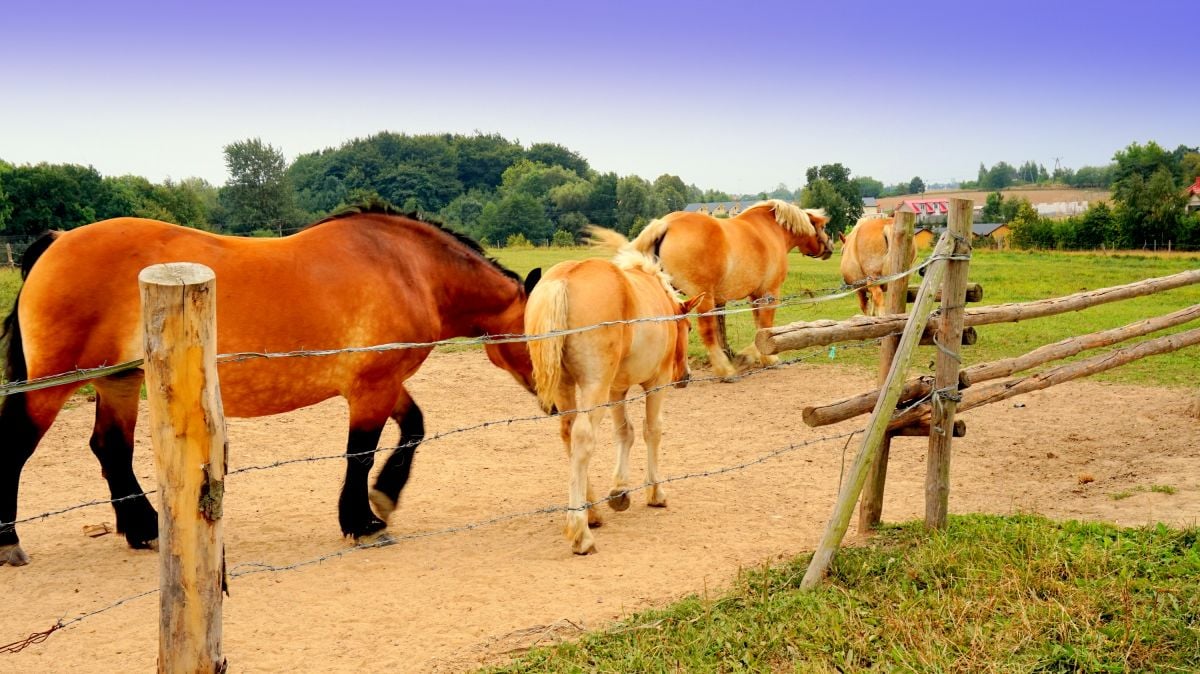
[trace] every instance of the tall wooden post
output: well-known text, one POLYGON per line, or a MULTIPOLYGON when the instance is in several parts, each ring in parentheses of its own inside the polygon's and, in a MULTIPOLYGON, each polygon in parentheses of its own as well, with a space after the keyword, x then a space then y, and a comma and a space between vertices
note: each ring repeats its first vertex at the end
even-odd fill
MULTIPOLYGON (((877 458, 871 466, 860 502, 858 528, 861 533, 877 527, 881 518, 886 477, 892 434, 887 432, 883 438, 877 458)), ((908 256, 915 228, 915 213, 903 207, 895 212, 884 274, 888 276, 903 271, 908 263, 908 256)), ((889 282, 885 297, 884 314, 905 314, 908 286, 908 277, 889 282)), ((878 378, 881 387, 884 383, 890 370, 899 341, 899 335, 890 335, 882 339, 880 353, 880 366, 878 378)))
POLYGON ((216 372, 215 276, 211 269, 198 264, 176 263, 148 267, 139 274, 143 320, 146 380, 150 412, 151 435, 156 459, 160 499, 159 530, 160 587, 159 673, 192 674, 223 672, 227 669, 221 646, 222 594, 225 588, 222 512, 226 441, 225 426, 216 372))
MULTIPOLYGON (((823 577, 847 530, 853 509, 865 482, 868 468, 874 460, 889 423, 893 415, 909 368, 913 360, 921 337, 929 320, 929 312, 933 305, 935 290, 941 283, 946 264, 945 260, 937 260, 928 270, 911 311, 887 379, 884 384, 858 453, 841 487, 833 513, 801 583, 802 588, 807 589, 816 585, 823 577)), ((935 249, 935 255, 945 255, 952 249, 950 237, 944 234, 935 249)))
MULTIPOLYGON (((947 266, 941 297, 941 308, 935 331, 938 346, 935 361, 935 375, 925 489, 926 499, 926 512, 925 523, 928 528, 945 528, 947 520, 951 445, 961 362, 960 351, 969 260, 949 260, 947 266)), ((953 240, 953 255, 968 256, 971 250, 973 204, 972 200, 951 198, 948 216, 948 234, 953 240)))

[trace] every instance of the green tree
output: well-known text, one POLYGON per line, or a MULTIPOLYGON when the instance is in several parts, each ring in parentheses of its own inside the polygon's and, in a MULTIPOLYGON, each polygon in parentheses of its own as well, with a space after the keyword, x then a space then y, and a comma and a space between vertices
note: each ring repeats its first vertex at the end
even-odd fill
POLYGON ((1002 208, 1004 201, 1003 195, 997 191, 988 194, 985 205, 981 213, 981 220, 985 223, 993 223, 1004 222, 1002 208))
POLYGON ((482 236, 485 240, 495 243, 507 241, 510 236, 521 233, 533 243, 546 243, 552 235, 552 225, 541 202, 532 196, 523 192, 516 191, 508 194, 496 202, 488 202, 484 207, 479 218, 479 225, 482 236))
POLYGON ((287 164, 281 150, 254 138, 229 144, 223 148, 230 177, 221 193, 222 204, 228 209, 229 226, 236 232, 247 232, 259 229, 274 229, 281 233, 283 228, 292 223, 296 216, 295 198, 286 170, 287 164))
POLYGON ((525 154, 526 158, 532 162, 544 164, 550 166, 558 166, 574 172, 577 176, 584 177, 590 173, 589 163, 577 153, 555 143, 534 143, 525 154))
POLYGON ((69 164, 57 165, 43 163, 35 165, 14 166, 3 174, 3 188, 6 193, 9 210, 5 230, 9 234, 37 235, 52 229, 66 230, 109 217, 129 214, 106 210, 105 205, 109 202, 108 188, 95 168, 69 164))
POLYGON ((617 222, 617 194, 618 178, 616 174, 612 172, 596 175, 592 181, 592 188, 587 207, 584 214, 591 223, 610 228, 615 227, 617 222))
POLYGON ((478 189, 473 189, 457 197, 439 212, 440 218, 453 228, 477 239, 485 238, 480 222, 485 206, 494 197, 478 189))
POLYGON ((984 189, 995 190, 1003 189, 1012 185, 1016 180, 1018 176, 1017 170, 1006 162, 1001 161, 991 167, 979 186, 984 189))
POLYGON ((617 184, 616 225, 617 229, 627 234, 632 232, 639 220, 643 223, 654 216, 657 210, 652 187, 648 181, 634 175, 620 178, 617 184))
POLYGON ((858 188, 860 197, 878 197, 884 192, 884 186, 882 182, 873 178, 866 176, 859 176, 854 179, 854 182, 858 188))
MULTIPOLYGON (((688 189, 679 176, 667 174, 661 174, 653 183, 654 195, 663 212, 652 214, 656 216, 671 212, 680 211, 688 204, 688 189)), ((786 191, 786 186, 780 185, 786 191)))
POLYGON ((850 170, 840 163, 809 167, 806 171, 807 183, 801 195, 801 205, 807 208, 825 208, 831 219, 826 227, 831 236, 849 230, 863 214, 861 193, 858 184, 850 179, 850 170))
POLYGON ((458 152, 457 174, 464 190, 469 191, 473 189, 485 191, 495 190, 500 184, 503 172, 510 166, 522 158, 524 153, 519 143, 512 142, 496 134, 485 135, 478 133, 469 137, 457 137, 455 141, 458 152))
POLYGON ((4 189, 4 185, 5 175, 13 170, 13 166, 0 159, 0 231, 5 231, 7 220, 12 210, 12 206, 4 189))
POLYGON ((919 194, 924 193, 926 189, 924 183, 920 177, 915 177, 908 183, 908 192, 911 194, 919 194))

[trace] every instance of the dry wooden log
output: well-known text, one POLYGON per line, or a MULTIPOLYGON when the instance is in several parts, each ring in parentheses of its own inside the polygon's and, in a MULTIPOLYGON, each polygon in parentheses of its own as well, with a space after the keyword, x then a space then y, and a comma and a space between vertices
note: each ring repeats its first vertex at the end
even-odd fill
MULTIPOLYGON (((1141 321, 1117 328, 1063 340, 1057 343, 1041 347, 1019 357, 975 365, 962 370, 959 375, 959 388, 963 389, 974 383, 1005 377, 1052 361, 1072 356, 1089 349, 1107 346, 1164 329, 1184 324, 1200 318, 1200 303, 1170 314, 1141 321)), ((872 391, 824 405, 804 407, 801 416, 807 425, 816 427, 835 423, 870 412, 878 398, 878 391, 872 391)), ((933 388, 927 376, 906 381, 900 397, 901 405, 928 395, 933 388)))
MULTIPOLYGON (((890 432, 891 436, 908 437, 921 437, 930 435, 931 426, 926 422, 918 422, 890 432)), ((960 419, 956 419, 953 424, 952 429, 953 437, 960 438, 966 436, 966 424, 964 420, 960 419)))
MULTIPOLYGON (((877 404, 857 455, 847 474, 847 479, 842 485, 830 520, 801 582, 801 589, 811 589, 823 578, 847 530, 851 515, 886 432, 886 426, 893 415, 906 372, 911 365, 919 339, 925 328, 933 302, 933 290, 938 287, 945 272, 946 262, 938 259, 929 269, 913 309, 913 319, 902 335, 891 370, 882 388, 883 394, 877 404)), ((934 252, 944 257, 952 248, 950 236, 943 235, 934 252)))
MULTIPOLYGON (((972 308, 965 310, 964 326, 976 326, 1007 322, 1014 322, 1075 311, 1106 303, 1152 294, 1172 289, 1200 283, 1200 268, 1162 277, 1050 299, 972 308)), ((796 323, 758 330, 755 343, 763 354, 770 354, 811 346, 826 345, 839 342, 873 339, 901 332, 907 321, 906 315, 888 315, 879 317, 858 316, 842 321, 826 320, 796 323)))
MULTIPOLYGON (((967 283, 965 299, 968 302, 980 302, 983 298, 983 289, 981 285, 977 283, 967 283)), ((910 285, 907 289, 907 300, 911 302, 915 297, 918 287, 910 285)), ((939 290, 935 300, 941 302, 941 292, 939 290)))
MULTIPOLYGON (((966 304, 958 298, 964 297, 968 277, 971 246, 971 225, 974 203, 969 199, 950 198, 947 230, 955 239, 954 257, 964 258, 948 261, 943 287, 943 296, 936 326, 939 347, 935 355, 935 392, 951 388, 956 394, 961 361, 959 356, 964 330, 963 318, 966 304)), ((957 396, 942 399, 942 403, 933 407, 928 438, 927 469, 925 484, 926 507, 925 524, 927 528, 944 529, 947 524, 949 481, 952 441, 952 429, 955 418, 957 396)))
MULTIPOLYGON (((966 346, 975 345, 978 341, 978 335, 975 328, 967 327, 962 330, 959 341, 960 345, 966 346)), ((923 346, 931 346, 935 344, 935 334, 927 331, 922 337, 920 343, 923 346)), ((938 338, 937 341, 943 341, 938 338)))
MULTIPOLYGON (((1187 331, 1151 340, 1064 365, 1033 375, 980 387, 973 387, 962 394, 962 399, 956 408, 960 411, 964 411, 1033 391, 1044 389, 1057 384, 1106 371, 1149 356, 1168 353, 1200 343, 1200 327, 1187 331)), ((921 405, 894 417, 888 429, 895 429, 929 418, 929 405, 921 405)))
POLYGON ((1053 361, 1073 356, 1083 351, 1111 345, 1195 320, 1200 317, 1200 303, 1169 314, 1144 320, 1117 328, 1065 339, 1053 344, 1041 347, 1021 356, 972 366, 965 370, 960 382, 965 378, 968 383, 986 381, 1008 376, 1053 361))

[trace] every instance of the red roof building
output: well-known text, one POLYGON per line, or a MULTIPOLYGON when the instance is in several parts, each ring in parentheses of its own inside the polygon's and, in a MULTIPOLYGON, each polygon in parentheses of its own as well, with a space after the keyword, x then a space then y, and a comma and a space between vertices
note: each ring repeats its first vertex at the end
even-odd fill
POLYGON ((1186 208, 1188 212, 1196 211, 1200 211, 1200 177, 1197 177, 1194 183, 1187 189, 1187 194, 1190 198, 1186 208))

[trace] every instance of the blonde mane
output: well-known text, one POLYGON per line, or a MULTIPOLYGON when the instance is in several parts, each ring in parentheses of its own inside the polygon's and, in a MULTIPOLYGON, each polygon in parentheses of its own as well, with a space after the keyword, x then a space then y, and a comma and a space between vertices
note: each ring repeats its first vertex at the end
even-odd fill
MULTIPOLYGON (((788 202, 778 199, 769 199, 758 203, 751 207, 747 211, 759 208, 769 208, 773 210, 777 222, 780 226, 794 234, 799 235, 816 236, 815 228, 810 220, 808 211, 788 202)), ((813 209, 813 212, 821 217, 825 217, 824 209, 813 209)))
MULTIPOLYGON (((679 292, 673 287, 670 277, 655 257, 634 247, 624 235, 612 230, 593 225, 586 228, 592 246, 616 251, 612 261, 621 270, 639 270, 657 278, 668 295, 678 302, 680 299, 679 292)), ((654 220, 646 226, 647 230, 660 221, 654 220)))

